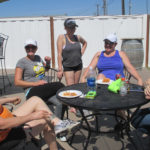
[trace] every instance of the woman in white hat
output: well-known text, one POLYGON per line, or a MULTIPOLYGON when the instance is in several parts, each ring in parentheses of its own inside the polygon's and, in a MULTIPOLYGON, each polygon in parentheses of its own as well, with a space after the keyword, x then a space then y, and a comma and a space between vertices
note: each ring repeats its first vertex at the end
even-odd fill
POLYGON ((94 69, 98 68, 98 75, 97 79, 110 78, 108 79, 115 80, 116 78, 116 74, 120 74, 122 76, 120 77, 125 77, 124 72, 123 74, 124 66, 130 74, 136 79, 139 85, 143 85, 143 84, 142 80, 140 76, 132 64, 131 64, 129 59, 124 51, 119 51, 115 49, 115 48, 117 44, 117 38, 115 34, 109 34, 104 40, 104 45, 105 49, 104 51, 100 51, 96 53, 88 67, 85 71, 82 77, 82 82, 85 82, 90 66, 94 69))
POLYGON ((35 40, 30 39, 26 41, 24 46, 26 51, 27 55, 19 60, 16 65, 15 76, 15 85, 18 86, 23 87, 25 91, 26 95, 27 100, 28 99, 33 96, 38 96, 44 100, 46 102, 50 102, 56 105, 55 113, 57 117, 61 118, 63 116, 62 113, 62 106, 65 107, 67 107, 63 105, 55 98, 50 98, 55 95, 58 90, 64 86, 62 83, 58 82, 48 83, 47 78, 45 75, 45 71, 50 67, 50 62, 51 58, 47 56, 45 58, 45 62, 43 61, 39 55, 35 55, 36 52, 38 48, 37 43, 35 40))

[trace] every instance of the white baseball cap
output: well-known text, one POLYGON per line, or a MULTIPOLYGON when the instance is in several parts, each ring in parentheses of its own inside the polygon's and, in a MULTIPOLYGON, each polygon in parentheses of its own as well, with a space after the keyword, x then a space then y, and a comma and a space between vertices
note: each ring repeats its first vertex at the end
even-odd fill
POLYGON ((26 40, 26 42, 24 44, 25 47, 29 45, 32 45, 37 47, 37 41, 30 39, 26 40))
POLYGON ((117 36, 114 34, 110 34, 108 35, 107 35, 105 39, 104 38, 104 42, 106 40, 108 40, 114 43, 117 43, 117 36))

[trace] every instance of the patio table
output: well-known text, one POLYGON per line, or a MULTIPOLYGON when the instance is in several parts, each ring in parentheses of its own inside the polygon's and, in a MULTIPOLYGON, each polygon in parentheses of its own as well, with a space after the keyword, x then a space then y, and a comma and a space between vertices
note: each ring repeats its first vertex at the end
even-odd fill
MULTIPOLYGON (((78 90, 85 94, 87 93, 87 84, 85 83, 78 83, 80 84, 76 84, 62 88, 58 91, 56 95, 59 100, 64 104, 79 109, 82 115, 81 124, 81 126, 84 120, 86 124, 88 131, 88 136, 86 140, 86 145, 85 143, 84 149, 86 150, 90 139, 91 133, 92 131, 87 119, 88 116, 84 116, 83 109, 89 110, 95 112, 97 112, 92 114, 90 114, 94 116, 101 115, 101 113, 96 113, 102 111, 114 111, 116 112, 118 110, 126 110, 128 114, 127 116, 127 120, 124 122, 122 130, 124 129, 126 132, 131 141, 134 145, 136 147, 129 134, 130 128, 130 122, 133 116, 140 107, 145 104, 149 102, 145 99, 144 92, 134 92, 136 91, 131 92, 129 91, 127 95, 123 96, 111 92, 107 90, 108 85, 98 84, 97 87, 97 96, 93 99, 88 99, 84 97, 78 96, 80 97, 69 98, 63 97, 59 95, 60 92, 70 90, 78 90), (132 108, 136 108, 136 111, 131 115, 129 114, 129 110, 132 108)), ((129 85, 132 86, 138 87, 138 85, 132 84, 129 85)), ((115 117, 118 117, 117 115, 115 112, 115 117)), ((98 129, 96 129, 96 132, 98 132, 98 129)), ((121 118, 123 117, 119 116, 121 118)))

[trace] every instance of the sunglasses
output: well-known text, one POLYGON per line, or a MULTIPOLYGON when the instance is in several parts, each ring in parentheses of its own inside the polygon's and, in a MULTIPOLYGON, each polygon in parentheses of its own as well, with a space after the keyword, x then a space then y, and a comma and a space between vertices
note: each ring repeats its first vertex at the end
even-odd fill
POLYGON ((28 50, 34 50, 38 47, 34 46, 26 46, 25 49, 28 50))
POLYGON ((107 45, 111 45, 116 44, 114 42, 108 41, 105 40, 105 44, 107 45))

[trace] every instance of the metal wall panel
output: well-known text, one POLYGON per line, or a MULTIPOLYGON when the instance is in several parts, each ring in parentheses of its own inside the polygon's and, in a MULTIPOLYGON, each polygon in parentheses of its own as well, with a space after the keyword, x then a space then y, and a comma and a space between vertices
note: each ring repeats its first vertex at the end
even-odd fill
MULTIPOLYGON (((83 17, 74 17, 75 20, 79 27, 76 29, 76 33, 74 34, 78 34, 82 36, 86 40, 88 44, 87 48, 83 57, 83 63, 84 67, 87 67, 92 59, 95 53, 99 51, 104 49, 104 44, 103 40, 107 34, 112 33, 116 33, 116 34, 118 38, 118 44, 115 48, 119 50, 121 49, 122 39, 130 38, 132 39, 136 38, 143 39, 144 47, 144 54, 145 52, 145 47, 146 29, 145 31, 146 25, 146 17, 143 15, 139 16, 113 16, 83 17)), ((54 19, 55 29, 54 34, 55 32, 55 41, 56 41, 59 34, 64 34, 65 32, 63 24, 64 22, 64 18, 60 17, 55 17, 54 19)), ((57 53, 56 56, 56 61, 57 59, 57 53)), ((58 52, 55 49, 56 53, 58 52)), ((145 66, 145 64, 142 65, 145 66)))
MULTIPOLYGON (((144 55, 145 57, 146 39, 146 15, 142 15, 136 16, 97 16, 96 17, 88 16, 74 17, 74 18, 79 26, 76 31, 76 33, 82 36, 86 40, 88 44, 87 48, 83 57, 83 61, 84 67, 88 66, 95 53, 100 50, 104 50, 104 45, 103 40, 107 34, 112 33, 116 33, 118 40, 118 44, 116 48, 119 50, 121 49, 122 39, 129 38, 141 38, 143 43, 144 51, 144 55)), ((14 69, 17 61, 21 57, 25 56, 24 45, 25 40, 31 37, 32 38, 38 41, 39 48, 37 53, 43 57, 47 55, 51 57, 51 45, 50 40, 51 42, 50 31, 50 24, 49 17, 25 17, 23 18, 0 18, 0 32, 5 33, 3 34, 9 35, 8 45, 7 46, 6 61, 6 65, 8 69, 14 69)), ((64 21, 66 17, 54 17, 54 29, 55 57, 56 69, 57 67, 57 48, 56 44, 57 40, 59 34, 65 34, 64 25, 64 21)), ((145 66, 145 64, 142 65, 145 66)))
POLYGON ((51 42, 50 35, 50 25, 49 18, 11 18, 4 20, 5 19, 0 19, 0 33, 3 33, 9 36, 8 43, 6 49, 6 67, 10 69, 14 69, 18 60, 26 55, 24 47, 24 43, 26 40, 31 38, 37 40, 38 44, 38 49, 37 54, 39 54, 43 57, 42 58, 47 55, 51 56, 51 45, 50 40, 51 42))

